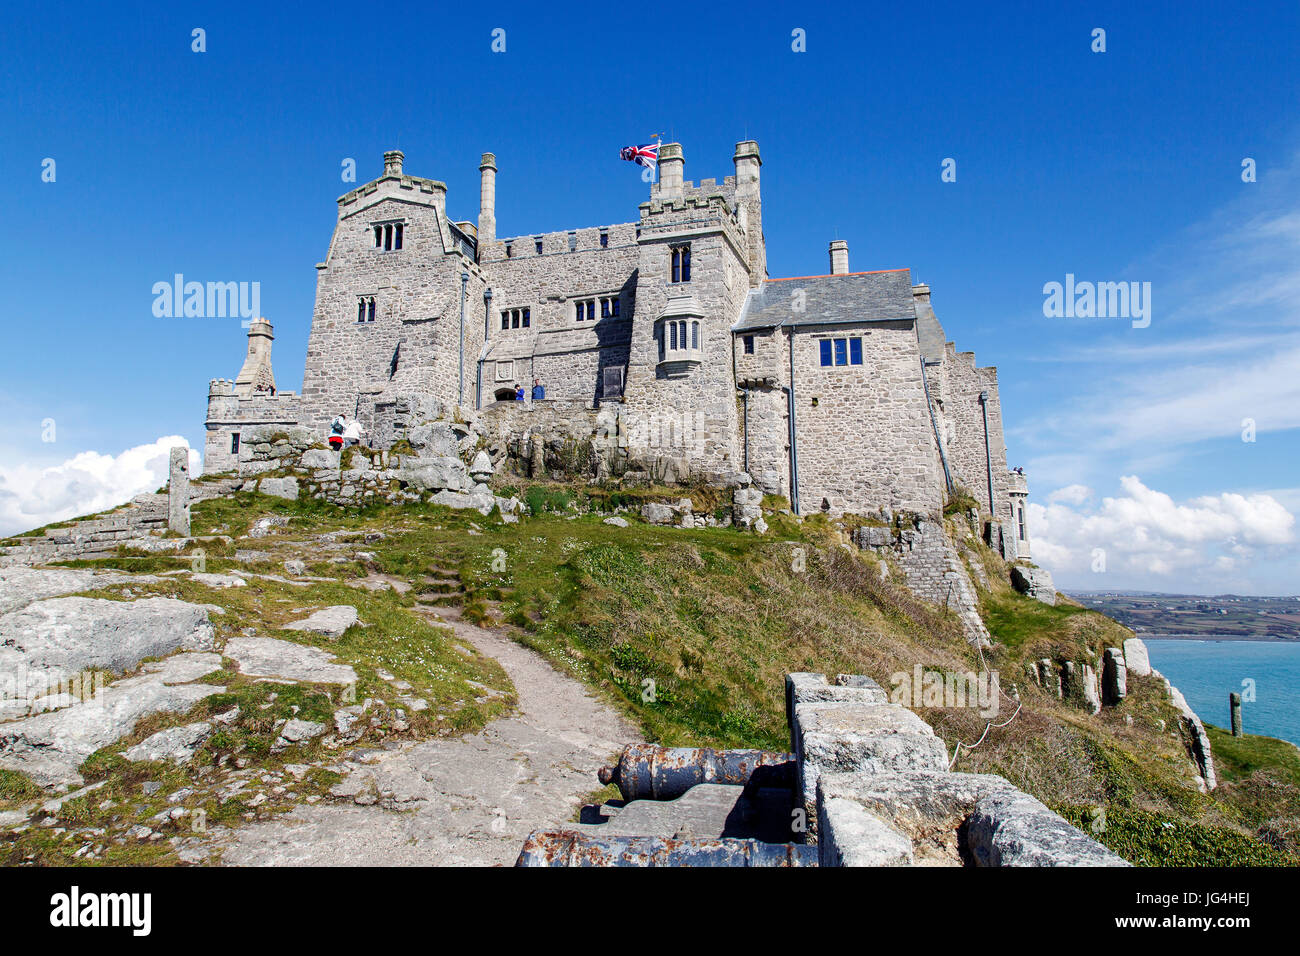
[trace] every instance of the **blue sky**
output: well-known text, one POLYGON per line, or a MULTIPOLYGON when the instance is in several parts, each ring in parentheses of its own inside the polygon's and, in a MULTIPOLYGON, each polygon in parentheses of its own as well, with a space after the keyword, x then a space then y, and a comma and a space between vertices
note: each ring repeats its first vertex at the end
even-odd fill
POLYGON ((479 153, 498 154, 498 234, 508 235, 633 220, 647 188, 616 150, 660 132, 684 144, 688 179, 726 176, 736 140, 760 142, 769 269, 773 276, 824 273, 829 239, 847 238, 854 270, 906 267, 928 284, 949 337, 1000 371, 1010 462, 1029 468, 1039 557, 1065 586, 1296 592, 1297 430, 1300 425, 1300 137, 1297 107, 1300 4, 1127 4, 809 5, 686 6, 670 30, 659 6, 604 4, 468 6, 318 4, 280 9, 268 4, 56 4, 6 10, 1 34, 0 173, 10 185, 0 246, 10 316, 0 362, 0 532, 154 481, 150 453, 123 454, 176 434, 201 447, 206 381, 238 371, 244 343, 237 319, 155 319, 151 286, 179 272, 199 281, 259 281, 262 311, 276 325, 275 368, 281 388, 299 387, 319 262, 331 237, 343 159, 356 158, 359 182, 378 176, 384 149, 402 148, 408 172, 446 181, 453 217, 475 219, 479 153), (1070 273, 1082 280, 1152 282, 1152 324, 1142 330, 1121 319, 1044 318, 1043 286, 1070 273), (956 159, 956 182, 940 182, 941 162, 956 159), (1256 160, 1257 182, 1241 181, 1243 158, 1256 160), (506 30, 506 52, 491 52, 492 29, 506 30), (206 53, 191 51, 193 28, 206 30, 206 53), (1105 574, 1091 571, 1096 547, 1109 556, 1105 574), (56 181, 41 181, 43 159, 55 159, 56 181), (792 30, 806 31, 806 52, 792 51, 792 30), (1106 52, 1091 51, 1096 27, 1106 30, 1106 52), (1244 418, 1255 419, 1255 442, 1241 441, 1244 418))

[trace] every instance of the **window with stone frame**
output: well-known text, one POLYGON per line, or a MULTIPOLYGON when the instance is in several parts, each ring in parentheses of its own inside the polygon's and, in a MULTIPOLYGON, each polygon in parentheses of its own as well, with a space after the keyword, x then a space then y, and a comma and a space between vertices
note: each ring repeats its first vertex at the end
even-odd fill
POLYGON ((663 322, 660 335, 660 361, 672 361, 675 357, 675 353, 697 352, 700 347, 700 322, 696 319, 670 319, 663 322))
POLYGON ((375 322, 376 312, 375 296, 370 295, 358 297, 357 324, 375 322))
MULTIPOLYGON (((230 451, 232 455, 238 454, 240 445, 240 433, 236 432, 231 433, 231 446, 230 451)), ((1023 538, 1023 533, 1021 537, 1023 538)))
POLYGON ((689 243, 670 247, 671 266, 670 281, 675 284, 689 282, 691 277, 691 252, 689 243))
POLYGON ((859 365, 863 365, 862 341, 861 337, 851 337, 847 338, 823 338, 819 340, 819 350, 820 366, 825 367, 859 365))
POLYGON ((751 355, 755 353, 755 337, 752 335, 743 336, 743 350, 744 354, 751 355))
POLYGON ((604 297, 600 299, 601 305, 601 318, 617 318, 619 315, 620 305, 620 301, 618 297, 604 297))
POLYGON ((507 330, 525 328, 529 328, 531 323, 530 307, 503 309, 500 314, 501 318, 501 330, 507 330))
POLYGON ((373 224, 374 248, 382 252, 397 251, 402 250, 404 237, 404 222, 386 222, 373 224))
POLYGON ((580 322, 585 321, 595 321, 596 317, 596 299, 575 300, 575 320, 580 322))

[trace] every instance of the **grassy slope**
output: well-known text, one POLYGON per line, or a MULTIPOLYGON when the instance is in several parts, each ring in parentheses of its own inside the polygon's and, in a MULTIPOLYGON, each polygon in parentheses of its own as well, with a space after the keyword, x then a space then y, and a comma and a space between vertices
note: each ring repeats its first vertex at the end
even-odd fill
MULTIPOLYGON (((821 518, 799 524, 771 515, 773 533, 763 537, 727 529, 615 527, 570 508, 585 492, 553 486, 518 490, 540 513, 517 524, 437 508, 371 509, 364 514, 252 496, 202 503, 195 508, 196 534, 222 527, 237 535, 260 513, 293 514, 292 533, 349 528, 385 531, 385 540, 357 547, 374 552, 377 568, 413 581, 435 566, 458 574, 467 591, 466 616, 513 624, 517 638, 602 693, 642 726, 649 739, 672 744, 789 748, 783 713, 783 675, 790 670, 865 673, 891 688, 891 675, 920 666, 940 671, 978 671, 981 659, 962 638, 955 620, 883 577, 876 559, 846 546, 841 535, 821 518)), ((968 543, 987 570, 991 589, 981 592, 982 612, 999 645, 987 653, 987 663, 1002 674, 1002 689, 1018 691, 1024 706, 1008 727, 993 729, 978 750, 962 753, 955 770, 1001 773, 1138 863, 1296 863, 1296 858, 1254 837, 1262 832, 1272 844, 1294 853, 1300 808, 1295 779, 1280 773, 1277 753, 1221 762, 1222 788, 1210 797, 1197 793, 1175 714, 1151 679, 1131 679, 1129 699, 1095 716, 1024 681, 1024 663, 1042 657, 1092 657, 1130 634, 1113 621, 1070 603, 1051 608, 1011 592, 1000 560, 972 539, 968 543)), ((241 603, 235 617, 265 628, 286 615, 280 604, 355 603, 364 620, 391 621, 368 635, 369 646, 342 655, 365 673, 368 660, 428 682, 396 636, 413 596, 373 595, 334 583, 282 591, 259 581, 263 599, 241 603)), ((974 710, 917 709, 949 744, 977 741, 987 723, 974 710)), ((232 568, 229 546, 209 547, 208 571, 232 568)), ((597 492, 601 505, 636 504, 637 493, 597 492)), ((453 699, 460 677, 426 691, 432 700, 453 699)), ((178 566, 176 557, 135 558, 141 570, 178 566)), ((1004 696, 998 723, 1010 716, 1017 703, 1004 696)), ((274 536, 238 546, 276 548, 274 536)), ((471 709, 466 729, 488 716, 471 709)))

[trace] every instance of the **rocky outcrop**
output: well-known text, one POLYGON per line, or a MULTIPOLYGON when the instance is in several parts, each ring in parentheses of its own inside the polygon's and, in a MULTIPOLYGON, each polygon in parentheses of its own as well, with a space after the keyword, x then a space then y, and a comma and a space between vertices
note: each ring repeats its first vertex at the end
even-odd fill
POLYGON ((308 631, 332 638, 340 637, 350 627, 358 622, 358 614, 355 607, 344 605, 323 608, 304 619, 283 625, 282 629, 289 630, 308 631))
POLYGON ((263 637, 235 637, 228 640, 222 653, 235 661, 240 673, 251 676, 283 679, 308 683, 354 684, 357 678, 352 666, 333 663, 335 655, 314 647, 263 637))
POLYGON ((210 650, 214 633, 205 607, 167 598, 151 598, 129 602, 77 597, 57 597, 34 602, 0 617, 0 674, 6 675, 0 689, 4 701, 12 705, 13 701, 34 702, 87 671, 130 672, 143 658, 161 656, 180 650, 210 650))
POLYGON ((1016 590, 1043 603, 1054 606, 1056 602, 1056 592, 1050 573, 1041 568, 1018 565, 1012 565, 1010 573, 1011 583, 1016 590))

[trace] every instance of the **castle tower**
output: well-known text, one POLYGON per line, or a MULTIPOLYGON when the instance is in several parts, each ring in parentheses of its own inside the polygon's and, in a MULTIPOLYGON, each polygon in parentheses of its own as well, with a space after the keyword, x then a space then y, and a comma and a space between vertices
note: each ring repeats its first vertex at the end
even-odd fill
POLYGON ((449 403, 456 402, 463 382, 466 397, 473 395, 475 361, 484 341, 481 307, 485 285, 477 262, 473 224, 453 221, 447 214, 447 184, 405 173, 400 149, 384 152, 383 175, 339 197, 337 221, 325 261, 317 264, 317 291, 303 379, 303 424, 320 427, 342 412, 359 416, 373 435, 379 436, 377 405, 393 406, 401 393, 449 403))
POLYGON ((258 317, 250 322, 248 334, 248 347, 245 361, 235 381, 235 394, 246 397, 256 392, 275 392, 275 383, 271 361, 271 353, 273 337, 271 323, 264 318, 258 317))
POLYGON ((742 225, 756 205, 757 149, 742 156, 748 198, 741 198, 740 184, 729 176, 722 184, 708 178, 697 184, 685 181, 682 145, 671 142, 660 147, 659 182, 651 187, 651 199, 641 205, 636 295, 636 316, 630 346, 624 414, 630 456, 670 469, 677 479, 731 474, 741 470, 737 454, 737 407, 732 361, 732 327, 751 288, 751 239, 755 224, 742 225))
POLYGON ((479 170, 481 174, 480 205, 477 228, 477 239, 480 249, 494 241, 496 224, 495 215, 496 180, 497 168, 494 154, 489 152, 482 154, 479 170))

